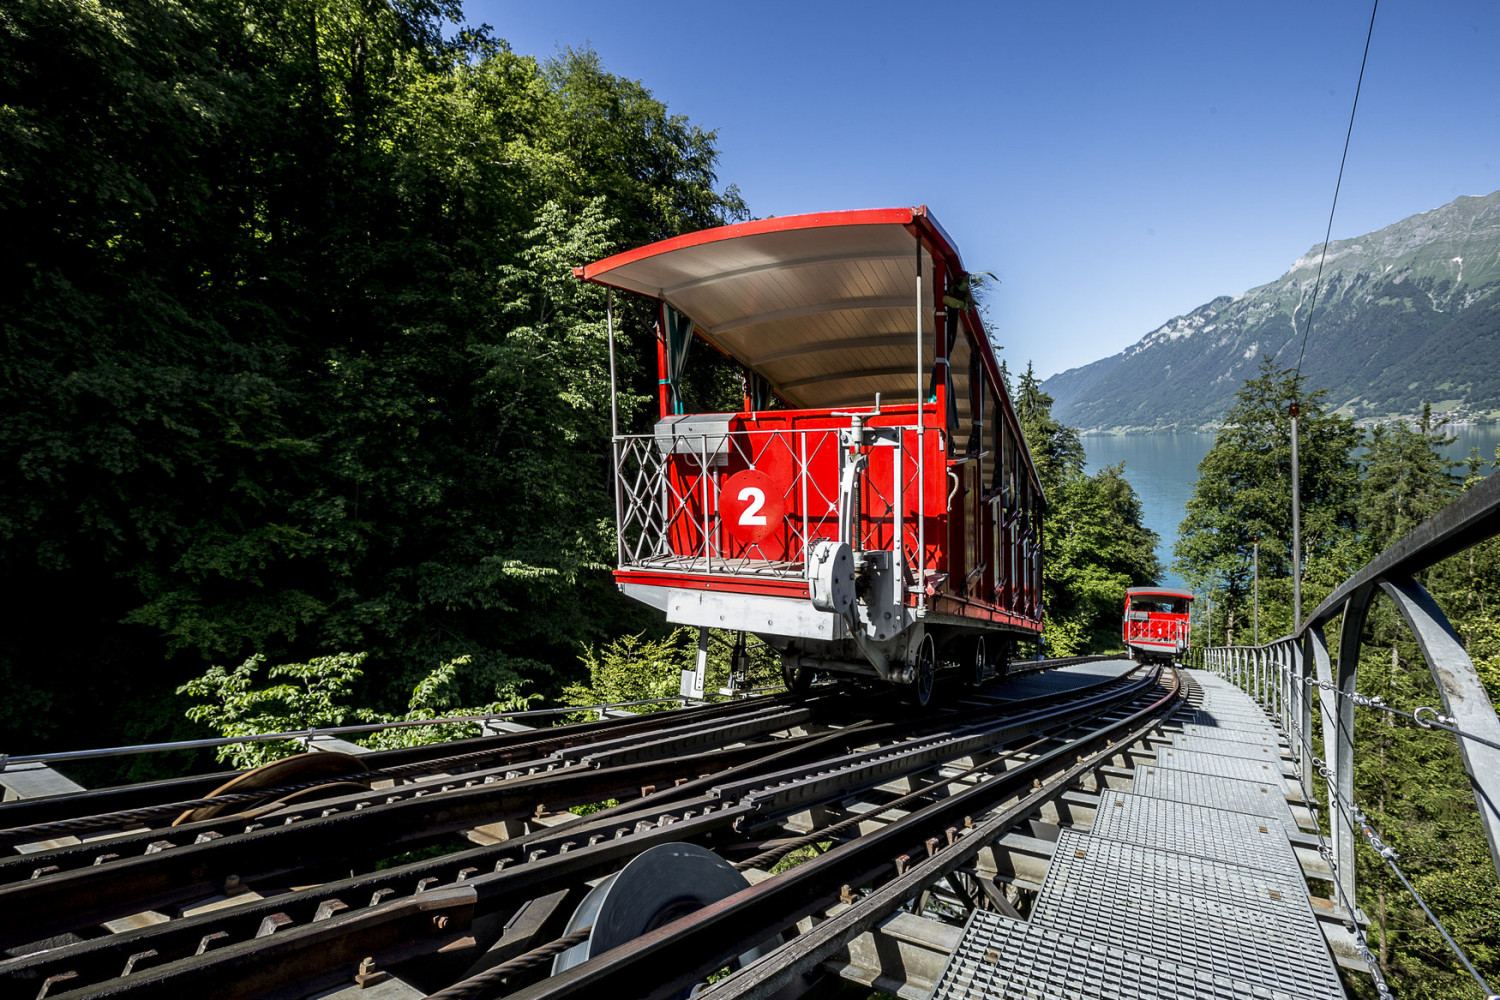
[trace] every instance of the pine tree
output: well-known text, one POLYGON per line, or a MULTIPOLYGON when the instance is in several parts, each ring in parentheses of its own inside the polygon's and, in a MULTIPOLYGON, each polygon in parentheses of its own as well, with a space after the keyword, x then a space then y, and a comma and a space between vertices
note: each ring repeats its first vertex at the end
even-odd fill
POLYGON ((1125 477, 1123 463, 1085 476, 1085 454, 1078 431, 1052 417, 1052 397, 1044 392, 1029 363, 1013 399, 1018 419, 1047 498, 1043 584, 1049 635, 1076 637, 1079 649, 1054 640, 1051 652, 1058 655, 1119 646, 1119 614, 1127 587, 1155 582, 1162 571, 1154 550, 1159 536, 1144 526, 1141 501, 1125 477))
POLYGON ((1259 373, 1242 386, 1210 450, 1202 460, 1174 550, 1176 570, 1195 589, 1213 594, 1216 614, 1225 615, 1215 633, 1233 635, 1251 600, 1253 550, 1258 539, 1262 638, 1284 633, 1290 626, 1291 511, 1289 403, 1300 401, 1299 439, 1304 573, 1310 559, 1331 555, 1355 528, 1359 473, 1353 457, 1361 435, 1349 419, 1326 409, 1323 390, 1307 392, 1300 372, 1279 365, 1271 355, 1261 358, 1259 373), (1267 581, 1280 581, 1280 587, 1268 594, 1267 581))

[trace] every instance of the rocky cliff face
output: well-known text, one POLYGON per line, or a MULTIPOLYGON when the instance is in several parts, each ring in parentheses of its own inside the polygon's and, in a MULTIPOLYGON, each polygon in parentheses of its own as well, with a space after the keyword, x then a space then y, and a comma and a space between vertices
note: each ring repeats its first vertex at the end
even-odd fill
MULTIPOLYGON (((1328 402, 1354 417, 1375 419, 1418 413, 1424 401, 1456 417, 1500 416, 1500 191, 1484 197, 1466 197, 1359 238, 1330 243, 1303 370, 1310 388, 1329 388, 1328 402)), ((1261 354, 1275 354, 1289 364, 1296 363, 1323 246, 1318 245, 1296 260, 1282 278, 1235 297, 1220 297, 1164 324, 1119 354, 1051 377, 1042 387, 1056 399, 1055 413, 1069 424, 1087 429, 1167 428, 1192 429, 1216 423, 1261 354)))

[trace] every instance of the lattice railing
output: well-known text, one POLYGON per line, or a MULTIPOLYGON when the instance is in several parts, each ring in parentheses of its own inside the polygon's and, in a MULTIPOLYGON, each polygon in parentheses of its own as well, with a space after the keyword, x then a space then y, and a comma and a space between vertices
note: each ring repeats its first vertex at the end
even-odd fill
MULTIPOLYGON (((620 436, 615 443, 618 560, 620 567, 663 571, 802 577, 808 549, 818 540, 838 537, 840 481, 847 457, 843 452, 837 428, 726 431, 722 433, 620 436), (783 512, 768 537, 751 541, 725 528, 722 503, 725 479, 744 470, 770 470, 774 493, 763 498, 769 508, 783 512)), ((912 511, 919 487, 913 428, 902 428, 902 444, 886 446, 901 453, 880 476, 868 469, 859 479, 861 516, 854 520, 862 549, 892 549, 896 526, 900 525, 903 558, 910 579, 918 579, 919 517, 912 511), (903 501, 897 504, 893 469, 901 468, 903 501)))

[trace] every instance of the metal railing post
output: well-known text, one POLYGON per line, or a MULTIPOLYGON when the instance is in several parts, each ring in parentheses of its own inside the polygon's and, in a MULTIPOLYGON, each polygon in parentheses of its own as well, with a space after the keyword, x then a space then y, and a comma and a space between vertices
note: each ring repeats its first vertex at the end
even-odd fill
POLYGON ((1289 709, 1291 694, 1292 652, 1293 644, 1284 642, 1278 646, 1280 665, 1278 696, 1278 709, 1283 731, 1290 731, 1290 714, 1289 709))
POLYGON ((1299 762, 1299 772, 1305 782, 1309 780, 1312 770, 1310 739, 1312 730, 1312 704, 1311 693, 1305 681, 1307 674, 1307 664, 1312 655, 1313 638, 1310 632, 1302 644, 1295 647, 1296 669, 1293 681, 1295 689, 1295 702, 1298 716, 1293 737, 1295 741, 1294 751, 1299 762))

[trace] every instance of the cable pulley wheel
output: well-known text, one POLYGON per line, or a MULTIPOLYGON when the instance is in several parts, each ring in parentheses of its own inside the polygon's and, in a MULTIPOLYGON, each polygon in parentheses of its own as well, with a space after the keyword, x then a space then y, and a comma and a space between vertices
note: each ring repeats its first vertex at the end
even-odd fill
MULTIPOLYGON (((593 924, 590 939, 554 957, 552 973, 557 974, 736 893, 750 885, 743 875, 711 851, 692 843, 663 844, 639 854, 619 872, 604 879, 586 895, 568 923, 565 934, 593 924)), ((730 962, 731 970, 749 964, 782 944, 779 934, 746 951, 730 962)), ((675 994, 677 998, 690 997, 701 984, 694 984, 675 994)))

